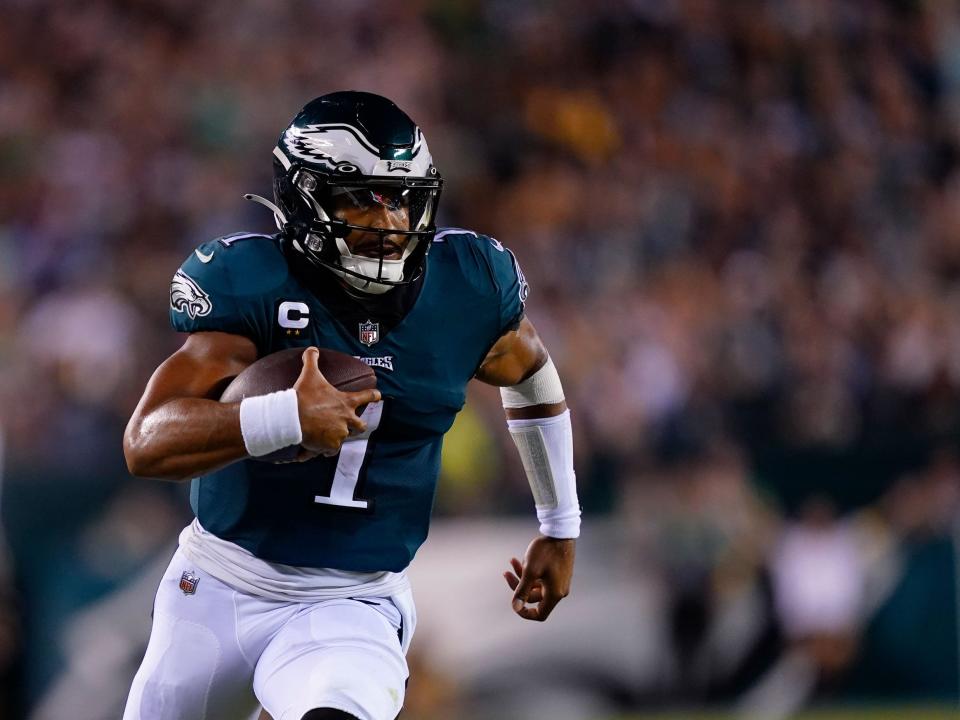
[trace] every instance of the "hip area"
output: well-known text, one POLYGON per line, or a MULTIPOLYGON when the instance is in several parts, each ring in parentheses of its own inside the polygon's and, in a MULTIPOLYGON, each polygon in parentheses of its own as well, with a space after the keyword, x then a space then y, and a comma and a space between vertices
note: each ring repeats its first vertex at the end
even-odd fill
POLYGON ((315 602, 335 599, 393 597, 409 591, 409 582, 405 571, 357 572, 325 568, 301 567, 271 562, 257 557, 246 549, 206 531, 195 518, 181 533, 178 554, 189 566, 184 572, 190 569, 208 574, 231 588, 254 597, 283 602, 315 602))

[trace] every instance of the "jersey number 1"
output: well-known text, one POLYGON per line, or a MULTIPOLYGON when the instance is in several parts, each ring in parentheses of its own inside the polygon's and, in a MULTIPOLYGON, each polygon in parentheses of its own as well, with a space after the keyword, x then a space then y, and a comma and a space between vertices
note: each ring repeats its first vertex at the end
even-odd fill
POLYGON ((364 433, 347 439, 341 447, 329 495, 315 495, 314 502, 320 504, 359 509, 369 509, 369 500, 355 497, 360 474, 366 454, 370 437, 379 426, 383 409, 383 401, 368 404, 360 416, 368 425, 364 433))

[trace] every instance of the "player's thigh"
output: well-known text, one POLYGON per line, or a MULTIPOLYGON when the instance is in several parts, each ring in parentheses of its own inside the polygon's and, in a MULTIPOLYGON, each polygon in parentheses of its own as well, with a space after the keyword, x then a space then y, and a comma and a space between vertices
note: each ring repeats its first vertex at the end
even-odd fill
MULTIPOLYGON (((253 664, 249 662, 238 641, 235 591, 211 576, 196 570, 178 550, 160 583, 154 607, 152 631, 145 656, 132 684, 123 720, 243 720, 256 716, 259 704, 252 692, 253 664), (191 571, 198 580, 192 593, 185 593, 179 586, 184 571, 191 571)), ((190 590, 189 577, 185 586, 190 590)))
POLYGON ((312 708, 331 708, 341 710, 364 720, 393 720, 402 708, 408 671, 399 633, 402 624, 401 613, 389 599, 377 599, 378 606, 355 600, 336 600, 317 603, 285 624, 269 644, 258 661, 254 681, 254 689, 263 706, 275 720, 299 720, 312 708))

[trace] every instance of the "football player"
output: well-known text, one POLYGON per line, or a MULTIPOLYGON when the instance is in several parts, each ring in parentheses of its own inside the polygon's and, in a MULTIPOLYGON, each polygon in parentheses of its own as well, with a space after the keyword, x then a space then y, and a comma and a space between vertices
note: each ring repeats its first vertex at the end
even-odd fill
POLYGON ((573 466, 570 416, 556 369, 524 310, 528 288, 514 255, 496 240, 468 230, 435 228, 442 181, 422 133, 406 114, 384 97, 360 92, 337 92, 310 101, 283 132, 273 152, 274 201, 248 195, 273 211, 278 234, 238 233, 205 243, 192 252, 171 281, 170 318, 176 330, 189 333, 182 347, 156 369, 126 429, 123 449, 132 474, 179 481, 192 479, 191 502, 197 518, 186 529, 157 593, 150 643, 127 700, 125 720, 227 720, 255 716, 261 706, 277 720, 392 720, 401 709, 408 671, 405 656, 417 621, 405 570, 426 536, 440 464, 442 439, 464 402, 466 384, 473 378, 500 387, 509 427, 533 491, 541 531, 504 575, 513 593, 513 610, 523 619, 543 621, 569 590, 580 521, 573 466), (294 388, 233 403, 217 402, 226 384, 258 358, 289 347, 304 347, 302 371, 294 388), (351 353, 375 369, 379 389, 341 393, 318 371, 318 347, 351 353), (303 448, 295 463, 279 464, 255 459, 297 444, 303 448))

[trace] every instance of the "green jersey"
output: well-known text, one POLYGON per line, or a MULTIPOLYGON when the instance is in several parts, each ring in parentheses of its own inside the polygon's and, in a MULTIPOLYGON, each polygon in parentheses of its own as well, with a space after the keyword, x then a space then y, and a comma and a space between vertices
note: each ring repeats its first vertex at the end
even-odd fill
POLYGON ((171 286, 171 323, 181 332, 218 331, 248 336, 262 356, 287 348, 313 345, 356 355, 374 369, 384 401, 366 409, 367 434, 346 441, 337 457, 319 457, 304 463, 274 464, 246 459, 193 480, 190 501, 204 529, 266 560, 292 565, 367 572, 403 570, 426 537, 439 472, 442 439, 464 402, 466 387, 495 341, 521 318, 527 287, 514 255, 494 239, 465 230, 447 229, 438 232, 429 253, 419 294, 402 319, 387 329, 373 316, 357 321, 335 313, 293 273, 277 236, 240 233, 206 243, 195 250, 176 273, 171 286))

